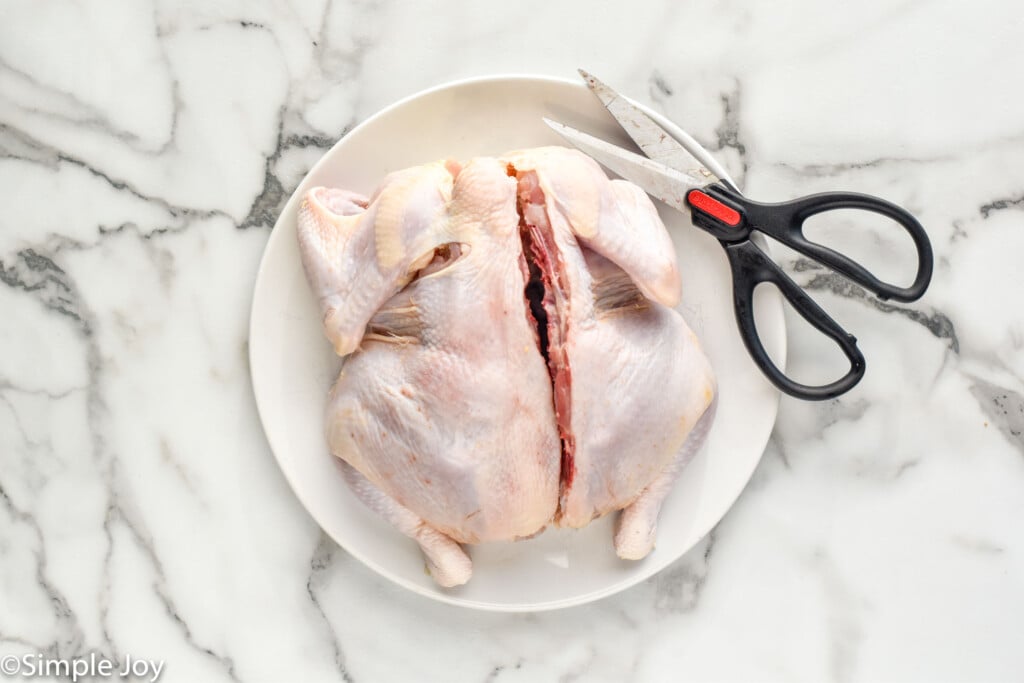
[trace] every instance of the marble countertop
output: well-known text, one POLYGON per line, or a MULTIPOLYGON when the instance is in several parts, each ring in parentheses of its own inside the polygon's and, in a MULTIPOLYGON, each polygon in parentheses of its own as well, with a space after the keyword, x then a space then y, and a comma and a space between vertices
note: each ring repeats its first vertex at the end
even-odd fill
MULTIPOLYGON (((1010 681, 1024 676, 1024 313, 1019 255, 1024 251, 1024 16, 1014 2, 715 3, 535 2, 504 3, 290 2, 220 3, 56 2, 9 0, 0 9, 0 311, 0 655, 164 660, 160 680, 173 681, 752 681, 1010 681), (839 188, 882 194, 918 214, 934 241, 935 277, 927 297, 909 306, 887 305, 783 252, 782 260, 858 338, 871 367, 860 387, 838 400, 808 404, 784 397, 772 440, 744 494, 708 538, 669 569, 636 587, 589 606, 533 615, 479 613, 438 604, 407 592, 366 569, 322 533, 291 493, 265 442, 253 401, 247 366, 247 323, 256 268, 277 213, 308 167, 353 125, 396 99, 451 79, 512 71, 571 77, 581 65, 683 124, 740 176, 750 195, 768 200, 839 188)), ((790 348, 795 372, 820 361, 811 332, 795 325, 790 348)), ((887 258, 890 244, 860 244, 864 258, 887 258)))

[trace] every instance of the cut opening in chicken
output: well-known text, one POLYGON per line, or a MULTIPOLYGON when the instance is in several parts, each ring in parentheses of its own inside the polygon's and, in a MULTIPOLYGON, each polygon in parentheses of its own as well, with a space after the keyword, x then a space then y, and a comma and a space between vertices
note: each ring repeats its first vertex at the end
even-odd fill
POLYGON ((528 304, 528 315, 536 328, 540 352, 546 361, 553 388, 553 404, 561 445, 560 499, 572 485, 575 473, 574 456, 574 439, 571 422, 571 371, 566 346, 568 331, 568 285, 565 278, 565 268, 558 262, 560 252, 554 241, 554 234, 546 211, 545 198, 534 171, 518 172, 509 164, 509 174, 516 177, 518 185, 517 200, 523 255, 528 270, 523 272, 527 279, 524 295, 528 304))

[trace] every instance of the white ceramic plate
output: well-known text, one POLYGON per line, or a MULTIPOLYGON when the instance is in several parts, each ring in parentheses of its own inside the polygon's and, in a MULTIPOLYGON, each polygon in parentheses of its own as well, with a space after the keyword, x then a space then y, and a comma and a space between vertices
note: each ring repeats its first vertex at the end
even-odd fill
MULTIPOLYGON (((464 158, 498 154, 512 149, 564 143, 540 121, 543 115, 624 145, 629 142, 583 84, 559 79, 511 76, 461 81, 414 95, 376 114, 340 140, 307 175, 283 210, 267 244, 256 280, 251 316, 250 353, 252 380, 259 413, 270 445, 295 494, 318 523, 343 548, 382 575, 411 590, 442 601, 474 608, 507 611, 537 611, 585 603, 620 591, 656 573, 691 548, 725 515, 756 467, 776 418, 778 395, 752 363, 738 335, 731 302, 731 286, 725 255, 713 239, 691 226, 687 216, 659 207, 677 248, 685 295, 679 310, 701 338, 719 378, 720 402, 716 423, 704 449, 685 470, 661 513, 656 549, 642 562, 619 561, 612 547, 612 518, 600 519, 581 531, 549 530, 531 540, 471 547, 475 573, 467 586, 447 590, 437 587, 426 573, 419 548, 361 505, 349 492, 323 438, 326 393, 341 366, 321 332, 319 311, 304 279, 295 234, 296 211, 307 188, 318 185, 336 186, 369 194, 388 172, 445 157, 464 158)), ((785 335, 781 301, 775 291, 758 292, 758 328, 773 358, 785 359, 785 335)), ((682 138, 682 131, 658 116, 665 128, 682 138)))

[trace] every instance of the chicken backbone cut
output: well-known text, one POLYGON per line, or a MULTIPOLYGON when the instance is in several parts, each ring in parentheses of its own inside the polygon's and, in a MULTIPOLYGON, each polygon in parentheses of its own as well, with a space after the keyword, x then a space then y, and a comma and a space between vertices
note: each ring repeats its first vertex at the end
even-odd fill
POLYGON ((581 527, 607 513, 622 510, 614 532, 614 550, 624 559, 641 559, 653 549, 658 512, 679 473, 701 444, 714 417, 715 377, 695 335, 673 308, 681 297, 674 247, 647 194, 628 181, 609 180, 591 158, 568 148, 546 147, 460 163, 448 160, 395 172, 387 176, 371 198, 322 186, 308 192, 299 211, 298 236, 304 270, 322 309, 324 333, 345 362, 328 398, 326 438, 356 496, 421 547, 433 578, 444 587, 464 584, 472 574, 471 561, 461 544, 530 537, 548 526, 581 527))

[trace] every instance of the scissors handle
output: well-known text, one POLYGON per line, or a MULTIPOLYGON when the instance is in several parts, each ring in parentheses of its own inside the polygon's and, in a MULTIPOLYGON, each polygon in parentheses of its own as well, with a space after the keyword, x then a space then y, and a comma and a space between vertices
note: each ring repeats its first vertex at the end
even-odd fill
POLYGON ((865 371, 865 359, 856 344, 856 338, 848 333, 822 309, 753 242, 745 240, 733 243, 723 243, 732 269, 735 314, 743 341, 754 361, 773 384, 786 394, 805 400, 826 400, 847 392, 860 381, 865 371), (775 284, 800 315, 815 328, 836 342, 850 362, 850 370, 845 376, 829 384, 818 386, 801 384, 787 377, 770 358, 756 330, 753 305, 753 293, 757 285, 766 282, 775 284))
MULTIPOLYGON (((727 208, 734 207, 741 219, 728 234, 715 234, 723 241, 746 239, 752 230, 760 231, 800 253, 837 272, 875 294, 879 299, 906 302, 915 301, 923 295, 930 282, 933 266, 933 253, 927 234, 914 216, 904 209, 883 199, 869 195, 849 192, 827 192, 779 203, 761 203, 748 199, 729 187, 717 184, 696 192, 705 194, 722 202, 727 208), (839 209, 852 209, 873 212, 890 218, 907 231, 914 243, 918 262, 915 279, 909 287, 901 287, 881 281, 864 267, 843 254, 807 239, 803 232, 803 225, 808 218, 821 213, 839 209)), ((723 227, 720 215, 715 217, 716 232, 722 232, 723 227)))

